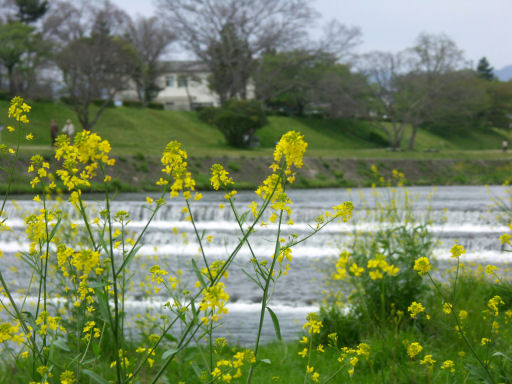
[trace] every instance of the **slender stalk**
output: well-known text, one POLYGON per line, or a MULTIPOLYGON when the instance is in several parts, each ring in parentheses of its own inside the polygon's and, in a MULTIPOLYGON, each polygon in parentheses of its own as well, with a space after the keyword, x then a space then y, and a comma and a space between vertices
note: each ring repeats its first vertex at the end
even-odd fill
MULTIPOLYGON (((494 379, 488 369, 486 365, 482 362, 480 358, 474 349, 463 331, 457 315, 454 310, 454 306, 452 304, 451 309, 451 313, 455 320, 457 327, 459 333, 470 350, 473 355, 477 360, 482 367, 486 372, 492 383, 495 383, 494 379)), ((444 301, 447 302, 447 301, 438 285, 435 283, 432 277, 428 271, 427 273, 428 277, 444 301)))
MULTIPOLYGON (((279 220, 276 241, 274 256, 272 261, 271 266, 266 277, 265 285, 262 299, 262 303, 260 313, 260 317, 254 352, 255 357, 257 357, 262 330, 264 319, 265 312, 267 304, 267 300, 270 284, 270 282, 273 278, 273 272, 279 255, 280 249, 280 243, 281 227, 283 215, 283 210, 280 211, 279 220)), ((251 364, 246 382, 248 384, 251 382, 252 376, 254 369, 254 364, 251 364)))
POLYGON ((12 182, 14 178, 14 172, 15 168, 18 158, 21 141, 22 132, 21 125, 22 124, 18 123, 18 128, 17 143, 16 147, 14 160, 12 162, 8 172, 8 180, 6 192, 5 192, 1 207, 0 208, 0 219, 3 214, 7 199, 9 195, 12 182))
MULTIPOLYGON (((108 183, 104 181, 105 189, 105 193, 107 217, 108 226, 110 261, 113 281, 112 282, 114 294, 114 325, 113 330, 116 365, 116 370, 118 382, 120 384, 124 382, 124 377, 122 370, 119 352, 120 337, 119 332, 119 301, 117 285, 117 276, 115 266, 115 258, 113 248, 113 239, 112 230, 111 213, 109 192, 108 183)), ((103 166, 101 166, 102 175, 105 179, 105 174, 103 166)), ((124 365, 124 358, 123 363, 124 365)))
POLYGON ((191 222, 193 226, 195 235, 196 235, 196 240, 198 241, 203 261, 207 269, 208 274, 209 276, 209 280, 212 282, 213 278, 204 250, 201 238, 197 229, 194 218, 193 217, 188 199, 185 200, 189 214, 190 219, 191 217, 191 222))

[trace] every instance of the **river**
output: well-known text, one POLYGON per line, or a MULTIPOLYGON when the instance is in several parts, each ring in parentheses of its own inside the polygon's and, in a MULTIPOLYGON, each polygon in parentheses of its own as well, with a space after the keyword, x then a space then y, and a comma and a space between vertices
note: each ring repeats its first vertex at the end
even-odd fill
MULTIPOLYGON (((371 189, 346 190, 342 189, 291 190, 289 194, 293 203, 293 226, 284 228, 284 236, 294 232, 301 236, 307 233, 316 216, 335 205, 350 199, 355 205, 354 216, 348 223, 333 223, 319 234, 294 248, 290 273, 279 280, 270 306, 279 318, 284 339, 297 338, 307 313, 318 309, 317 303, 322 297, 322 273, 318 271, 326 264, 328 258, 338 254, 355 229, 372 232, 378 225, 363 206, 368 207, 370 211, 375 208, 371 189)), ((509 256, 501 252, 498 237, 508 229, 496 221, 497 212, 490 207, 491 197, 502 198, 506 195, 504 187, 462 186, 436 187, 432 198, 428 199, 433 187, 412 187, 408 190, 415 199, 414 210, 417 217, 429 216, 431 220, 430 229, 439 242, 433 256, 442 262, 449 258, 449 249, 456 240, 468 250, 463 259, 485 263, 508 264, 509 256)), ((157 264, 172 271, 183 269, 183 280, 194 282, 196 278, 190 268, 190 259, 199 257, 198 247, 190 222, 184 222, 183 201, 171 200, 159 211, 144 239, 139 255, 130 268, 134 273, 132 280, 136 282, 148 275, 147 271, 151 265, 157 264)), ((216 334, 228 337, 231 342, 245 344, 254 343, 262 294, 241 270, 251 270, 249 261, 250 255, 248 248, 244 246, 233 264, 226 282, 226 289, 230 296, 229 312, 223 319, 224 324, 216 334)), ((236 223, 228 207, 219 210, 219 204, 225 203, 222 193, 204 193, 204 199, 193 203, 193 213, 200 231, 205 231, 205 236, 213 236, 211 243, 205 242, 205 252, 209 260, 225 259, 237 244, 239 236, 236 223)), ((28 248, 24 235, 23 216, 39 208, 30 198, 17 197, 16 202, 9 201, 6 211, 9 217, 8 224, 13 231, 0 233, 0 248, 5 252, 0 264, 7 281, 13 283, 14 289, 25 287, 30 275, 28 268, 21 266, 14 253, 28 248)), ((126 210, 131 216, 130 230, 141 231, 148 218, 149 212, 143 194, 119 194, 112 204, 112 211, 126 210)), ((167 299, 164 295, 155 295, 150 300, 144 298, 135 285, 126 309, 134 313, 159 313, 167 299)), ((251 239, 251 245, 257 256, 269 258, 273 254, 276 225, 270 224, 257 230, 251 239)), ((237 204, 241 210, 256 197, 252 192, 240 192, 237 196, 237 204)), ((262 340, 272 340, 275 336, 270 318, 266 318, 262 340)), ((88 195, 90 209, 103 209, 99 195, 88 195)), ((377 189, 385 198, 387 189, 377 189)), ((64 205, 60 208, 70 210, 69 206, 64 205)))

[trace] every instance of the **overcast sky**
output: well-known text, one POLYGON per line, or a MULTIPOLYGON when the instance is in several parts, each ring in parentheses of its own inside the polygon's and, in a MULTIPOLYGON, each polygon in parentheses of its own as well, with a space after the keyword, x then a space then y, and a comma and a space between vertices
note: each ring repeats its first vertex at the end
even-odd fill
MULTIPOLYGON (((347 25, 361 27, 363 35, 363 42, 357 51, 364 52, 372 50, 398 51, 413 44, 416 37, 420 32, 437 33, 444 33, 451 37, 466 54, 466 58, 476 64, 481 56, 486 56, 495 70, 512 64, 512 0, 312 0, 311 4, 323 16, 316 27, 317 31, 329 20, 334 18, 347 25)), ((154 2, 150 0, 112 0, 131 15, 139 14, 149 16, 154 12, 154 2)))

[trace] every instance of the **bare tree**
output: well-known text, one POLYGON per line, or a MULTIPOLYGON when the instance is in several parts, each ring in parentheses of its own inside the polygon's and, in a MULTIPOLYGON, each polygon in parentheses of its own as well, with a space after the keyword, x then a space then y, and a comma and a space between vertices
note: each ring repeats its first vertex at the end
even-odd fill
POLYGON ((111 103, 116 93, 126 89, 134 69, 132 52, 126 42, 109 36, 101 38, 95 37, 83 38, 73 41, 61 51, 57 58, 57 62, 63 73, 64 82, 67 86, 72 105, 83 128, 89 131, 98 120, 106 106, 111 103), (95 100, 102 100, 97 109, 92 114, 90 108, 95 100))
POLYGON ((135 67, 135 59, 132 47, 128 41, 122 37, 127 20, 127 15, 107 0, 102 2, 79 2, 71 4, 63 3, 63 7, 55 10, 53 22, 48 22, 47 26, 56 40, 62 47, 56 58, 56 62, 63 74, 63 78, 68 90, 72 105, 83 128, 89 131, 98 120, 106 106, 111 103, 115 94, 129 87, 129 79, 133 75, 135 67), (92 112, 90 107, 96 99, 101 101, 96 110, 92 112))
POLYGON ((130 20, 128 15, 109 0, 78 0, 71 2, 64 0, 58 0, 51 3, 50 10, 43 22, 42 29, 45 37, 49 39, 55 44, 62 47, 74 40, 91 36, 94 33, 99 33, 101 29, 107 30, 110 35, 117 36, 121 36, 126 33, 130 20))
MULTIPOLYGON (((415 45, 404 53, 408 56, 409 74, 401 82, 407 90, 409 97, 421 99, 423 101, 417 105, 410 117, 410 122, 412 130, 408 145, 408 149, 413 149, 417 132, 421 124, 430 119, 436 114, 435 108, 442 108, 440 102, 446 95, 458 92, 454 82, 446 82, 447 75, 467 66, 462 50, 457 47, 456 43, 444 34, 430 34, 422 33, 417 37, 415 45)), ((461 113, 464 113, 464 102, 467 98, 454 100, 452 106, 461 108, 461 113)), ((458 77, 462 82, 462 77, 458 77)))
POLYGON ((306 0, 158 0, 159 7, 162 11, 165 22, 175 30, 179 32, 179 36, 185 48, 192 52, 198 58, 207 64, 212 74, 211 88, 218 94, 222 103, 231 98, 246 98, 245 92, 254 64, 254 59, 266 51, 285 46, 295 46, 300 39, 305 36, 306 27, 310 25, 315 14, 306 0))
POLYGON ((165 73, 165 68, 161 62, 161 58, 166 52, 171 43, 175 41, 177 36, 163 25, 156 17, 146 18, 140 17, 128 25, 128 37, 135 51, 137 61, 136 70, 132 78, 136 86, 138 97, 144 107, 155 97, 161 89, 157 83, 158 77, 165 73))
POLYGON ((323 37, 312 46, 316 46, 315 51, 329 53, 339 61, 342 62, 349 62, 353 57, 353 49, 363 42, 361 38, 362 34, 360 27, 349 27, 341 23, 337 20, 332 20, 324 26, 323 37))
POLYGON ((369 116, 380 129, 385 133, 391 148, 396 149, 400 147, 406 128, 416 108, 420 105, 423 100, 422 95, 414 95, 414 97, 406 95, 403 88, 404 84, 402 80, 406 72, 405 60, 403 53, 396 54, 385 52, 373 52, 362 56, 361 61, 362 65, 361 72, 369 79, 369 116))

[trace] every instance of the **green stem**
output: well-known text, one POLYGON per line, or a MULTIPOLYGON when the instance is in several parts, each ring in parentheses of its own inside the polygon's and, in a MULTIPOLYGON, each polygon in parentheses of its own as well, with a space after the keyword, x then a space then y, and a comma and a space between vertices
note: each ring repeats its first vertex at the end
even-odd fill
MULTIPOLYGON (((487 367, 481 360, 469 341, 463 331, 454 307, 450 302, 451 306, 451 313, 454 318, 458 328, 457 328, 459 333, 470 350, 473 355, 477 360, 482 367, 486 372, 492 383, 494 384, 495 382, 492 376, 487 367)), ((428 277, 436 289, 443 300, 447 302, 441 290, 435 282, 429 272, 427 272, 428 277)))
MULTIPOLYGON (((114 302, 114 325, 113 330, 115 355, 116 363, 116 370, 118 382, 120 384, 124 382, 119 354, 120 337, 119 320, 119 301, 117 285, 117 278, 115 266, 115 260, 113 248, 113 242, 112 229, 111 214, 109 192, 108 183, 104 181, 105 189, 105 193, 108 227, 110 254, 111 270, 112 272, 114 296, 113 300, 114 302)), ((105 174, 103 166, 101 165, 102 176, 105 178, 105 174)), ((123 363, 124 365, 124 358, 123 363)))
MULTIPOLYGON (((280 248, 280 243, 281 227, 283 214, 283 210, 281 210, 280 213, 277 233, 275 250, 274 255, 271 266, 266 277, 265 281, 265 285, 262 299, 262 303, 260 313, 260 318, 259 322, 258 329, 254 351, 255 359, 257 356, 262 330, 264 319, 265 312, 267 304, 267 298, 270 285, 270 282, 273 278, 273 273, 277 260, 279 256, 280 248)), ((249 384, 251 381, 254 368, 254 364, 251 364, 246 382, 249 384)))

